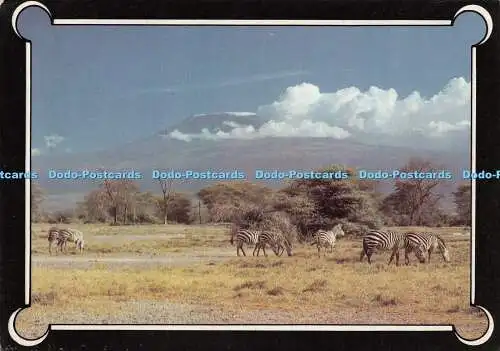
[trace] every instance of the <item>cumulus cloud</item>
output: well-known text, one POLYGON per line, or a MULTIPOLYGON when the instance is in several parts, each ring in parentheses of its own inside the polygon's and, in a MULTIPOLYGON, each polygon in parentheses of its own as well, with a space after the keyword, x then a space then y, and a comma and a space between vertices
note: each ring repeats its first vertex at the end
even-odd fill
POLYGON ((35 157, 41 155, 41 150, 37 148, 31 148, 31 156, 35 157))
POLYGON ((442 121, 437 121, 439 122, 432 121, 429 123, 430 135, 433 136, 441 136, 446 133, 452 131, 458 131, 465 130, 469 129, 471 124, 469 120, 463 120, 453 124, 448 122, 442 121))
POLYGON ((65 139, 65 138, 61 136, 56 134, 51 134, 53 135, 45 136, 44 135, 45 144, 48 149, 51 149, 57 147, 57 145, 64 141, 65 139))
POLYGON ((423 97, 417 90, 404 97, 399 96, 395 89, 383 89, 373 86, 364 92, 355 87, 349 87, 333 92, 322 92, 318 86, 308 83, 288 87, 276 101, 258 108, 256 114, 268 121, 258 128, 251 126, 243 126, 231 121, 225 124, 233 128, 230 132, 203 130, 196 134, 185 134, 178 130, 170 133, 170 137, 186 141, 201 139, 213 140, 234 138, 239 139, 252 139, 266 137, 326 137, 338 139, 353 138, 363 135, 378 135, 388 138, 414 133, 429 138, 444 138, 448 133, 466 131, 470 128, 470 83, 463 78, 452 78, 442 90, 429 97, 423 97))

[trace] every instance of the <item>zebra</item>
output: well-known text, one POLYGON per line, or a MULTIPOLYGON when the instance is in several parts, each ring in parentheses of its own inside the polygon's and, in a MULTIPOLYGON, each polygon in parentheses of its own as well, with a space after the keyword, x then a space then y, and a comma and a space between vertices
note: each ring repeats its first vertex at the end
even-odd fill
POLYGON ((62 248, 61 245, 62 240, 64 240, 61 235, 59 229, 55 227, 51 227, 48 231, 49 252, 50 256, 52 253, 51 249, 54 242, 56 245, 56 255, 57 253, 58 248, 62 248))
POLYGON ((59 229, 59 236, 58 245, 61 249, 61 251, 66 248, 68 240, 70 242, 74 242, 77 249, 80 253, 83 253, 84 247, 84 242, 83 233, 75 229, 68 228, 66 229, 59 229))
POLYGON ((332 253, 335 245, 337 236, 341 237, 345 235, 343 230, 341 224, 336 224, 332 229, 327 231, 325 230, 319 230, 313 234, 313 240, 311 245, 316 245, 318 250, 318 257, 320 257, 320 253, 321 247, 324 247, 324 254, 326 257, 326 249, 330 246, 330 253, 332 253))
POLYGON ((257 252, 258 257, 261 248, 267 258, 267 254, 265 252, 265 246, 268 245, 271 247, 276 256, 281 256, 286 248, 288 256, 293 255, 291 242, 282 234, 274 231, 263 231, 260 235, 256 246, 257 252), (282 249, 280 254, 279 249, 282 249))
POLYGON ((251 245, 255 245, 253 254, 255 257, 255 253, 257 246, 258 239, 261 233, 260 231, 244 229, 239 229, 236 234, 231 237, 231 245, 236 241, 237 252, 237 256, 241 256, 239 252, 241 250, 246 257, 246 254, 243 248, 243 244, 251 245))
POLYGON ((425 263, 425 254, 427 251, 428 255, 427 263, 430 263, 431 253, 437 248, 441 254, 445 262, 450 262, 450 254, 448 249, 444 241, 441 237, 436 234, 431 233, 427 232, 407 232, 404 237, 405 259, 406 266, 409 264, 409 253, 414 252, 420 263, 425 263))
POLYGON ((404 238, 405 234, 400 232, 390 231, 372 230, 363 235, 363 247, 362 251, 360 255, 360 263, 366 254, 369 264, 371 264, 371 257, 376 251, 381 250, 391 250, 392 252, 388 265, 390 265, 396 255, 396 265, 399 265, 399 254, 400 250, 404 247, 404 238))

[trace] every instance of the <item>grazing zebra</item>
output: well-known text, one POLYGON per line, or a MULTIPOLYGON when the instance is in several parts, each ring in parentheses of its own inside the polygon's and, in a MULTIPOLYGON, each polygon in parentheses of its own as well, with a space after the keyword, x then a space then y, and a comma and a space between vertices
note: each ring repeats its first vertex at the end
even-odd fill
POLYGON ((83 253, 84 247, 84 242, 83 233, 75 229, 68 228, 66 229, 59 229, 59 236, 58 245, 61 249, 61 251, 66 248, 68 240, 70 242, 74 242, 77 249, 78 250, 82 253, 83 253))
POLYGON ((330 250, 330 253, 332 253, 335 245, 337 236, 341 237, 345 235, 343 230, 341 224, 338 224, 328 231, 324 230, 319 230, 313 234, 313 241, 310 245, 317 245, 318 253, 318 257, 320 257, 320 253, 321 247, 324 247, 324 254, 326 257, 326 250, 329 246, 330 250))
POLYGON ((366 254, 369 264, 371 264, 371 257, 376 251, 381 250, 391 250, 392 254, 388 263, 390 265, 396 255, 396 265, 399 265, 399 254, 400 250, 404 247, 404 233, 389 231, 372 230, 364 235, 363 240, 363 249, 360 256, 360 260, 361 262, 366 254))
POLYGON ((435 234, 426 232, 407 232, 404 237, 405 261, 406 265, 410 264, 409 263, 409 253, 414 252, 416 256, 422 264, 425 262, 425 253, 428 252, 428 258, 427 263, 430 263, 431 253, 437 248, 441 254, 445 262, 450 262, 450 254, 448 249, 443 239, 439 236, 435 234))
POLYGON ((288 256, 293 256, 292 250, 292 246, 289 240, 285 236, 280 233, 272 231, 263 231, 260 235, 255 249, 257 249, 257 255, 258 257, 261 248, 267 258, 267 255, 265 251, 265 246, 269 245, 277 256, 281 256, 286 248, 288 256), (280 254, 279 249, 282 249, 280 254))
POLYGON ((56 253, 57 255, 58 248, 62 248, 61 243, 63 239, 58 228, 54 227, 51 227, 48 231, 49 252, 50 256, 52 253, 51 249, 53 244, 55 243, 56 245, 56 253))
POLYGON ((236 242, 237 252, 237 256, 240 256, 239 251, 242 251, 244 256, 247 256, 243 248, 243 244, 251 245, 255 245, 253 255, 255 255, 255 249, 257 248, 257 244, 259 237, 261 233, 260 231, 244 229, 239 229, 235 235, 231 237, 231 243, 236 242))

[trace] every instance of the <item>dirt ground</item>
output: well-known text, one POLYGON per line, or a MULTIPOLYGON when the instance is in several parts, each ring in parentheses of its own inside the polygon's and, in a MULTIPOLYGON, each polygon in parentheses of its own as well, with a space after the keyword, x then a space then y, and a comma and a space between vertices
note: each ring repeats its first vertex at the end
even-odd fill
MULTIPOLYGON (((274 262, 274 258, 262 258, 251 257, 252 249, 246 250, 248 257, 236 257, 236 248, 226 243, 220 245, 191 247, 184 241, 186 249, 139 250, 134 246, 115 252, 100 252, 100 246, 132 239, 145 245, 153 239, 156 244, 152 247, 160 247, 165 240, 186 240, 190 233, 167 234, 163 233, 137 235, 125 233, 121 236, 97 234, 89 237, 90 249, 82 255, 72 252, 68 254, 48 255, 42 229, 35 242, 32 263, 33 277, 55 279, 47 287, 33 286, 31 307, 22 311, 16 319, 16 327, 20 334, 28 338, 35 338, 44 333, 49 323, 58 324, 85 323, 96 324, 373 324, 417 324, 435 324, 443 319, 443 312, 428 309, 424 314, 418 304, 411 306, 400 302, 375 304, 369 301, 363 306, 345 303, 339 308, 339 302, 332 300, 330 304, 322 302, 309 308, 286 308, 287 304, 279 300, 288 300, 287 294, 278 297, 254 290, 230 288, 233 300, 230 304, 220 305, 203 296, 203 286, 197 286, 201 297, 197 299, 172 298, 161 293, 154 298, 147 294, 135 296, 132 300, 119 294, 106 297, 90 295, 69 304, 63 298, 61 304, 41 301, 39 297, 57 288, 57 279, 49 275, 59 271, 70 275, 76 272, 86 274, 98 268, 105 274, 119 274, 129 272, 147 275, 149 271, 159 270, 165 274, 171 274, 169 269, 186 272, 186 280, 190 279, 189 274, 211 275, 209 271, 202 267, 214 268, 239 262, 242 268, 247 264, 259 266, 260 262, 274 262), (260 301, 256 306, 251 294, 258 294, 255 300, 260 301)), ((356 263, 358 250, 356 242, 345 241, 341 254, 337 254, 338 259, 326 258, 316 259, 314 248, 303 246, 294 261, 284 258, 279 262, 290 262, 313 262, 307 271, 342 268, 351 262, 363 271, 368 264, 356 263)), ((481 312, 468 313, 462 307, 450 310, 446 319, 457 323, 437 323, 442 324, 454 324, 461 335, 470 339, 475 339, 483 335, 487 327, 487 319, 481 312)), ((460 246, 465 239, 461 234, 451 233, 449 238, 455 238, 451 246, 459 248, 466 258, 466 247, 460 246)), ((376 257, 376 262, 371 269, 375 272, 385 270, 387 255, 376 257)), ((469 282, 464 281, 459 291, 469 290, 469 282)), ((243 285, 252 281, 251 276, 246 276, 243 285)), ((441 293, 446 294, 442 285, 436 284, 434 288, 443 289, 441 293)), ((238 268, 237 274, 246 275, 244 269, 238 268)), ((435 263, 439 269, 443 268, 440 263, 435 263)), ((221 284, 221 300, 224 288, 221 284)), ((258 274, 253 267, 252 274, 258 274)), ((386 284, 380 287, 386 290, 386 284)))

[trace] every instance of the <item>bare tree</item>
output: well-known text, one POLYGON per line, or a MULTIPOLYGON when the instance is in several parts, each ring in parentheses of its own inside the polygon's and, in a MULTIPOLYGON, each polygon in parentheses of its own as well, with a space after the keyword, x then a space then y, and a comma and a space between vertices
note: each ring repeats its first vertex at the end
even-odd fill
POLYGON ((108 201, 110 211, 113 218, 113 224, 118 224, 118 218, 121 209, 123 212, 123 218, 126 223, 129 209, 132 207, 135 197, 139 191, 138 185, 132 180, 125 179, 113 180, 105 179, 101 185, 102 190, 106 196, 108 201))
POLYGON ((137 198, 139 191, 139 187, 134 181, 130 180, 121 180, 117 181, 118 187, 118 191, 119 205, 122 210, 123 219, 123 223, 128 223, 129 216, 130 214, 129 210, 135 211, 137 203, 137 198))
MULTIPOLYGON (((400 217, 400 222, 403 218, 407 225, 421 225, 423 214, 431 209, 433 211, 437 211, 440 199, 444 196, 438 192, 438 187, 443 184, 443 180, 437 179, 433 179, 412 178, 412 179, 396 180, 394 186, 395 190, 384 200, 383 207, 385 212, 395 214, 400 217)), ((411 158, 409 161, 401 170, 405 172, 438 172, 438 167, 434 165, 429 161, 418 158, 411 158)))
POLYGON ((159 179, 159 181, 161 188, 162 192, 162 196, 160 200, 159 201, 159 206, 161 209, 163 217, 164 225, 168 224, 168 217, 169 203, 170 203, 172 199, 173 189, 173 184, 174 180, 172 179, 159 179))
POLYGON ((113 224, 117 225, 118 221, 118 208, 119 204, 117 184, 112 182, 109 180, 104 180, 104 181, 101 186, 102 186, 104 192, 107 197, 108 202, 112 217, 113 217, 113 224))

